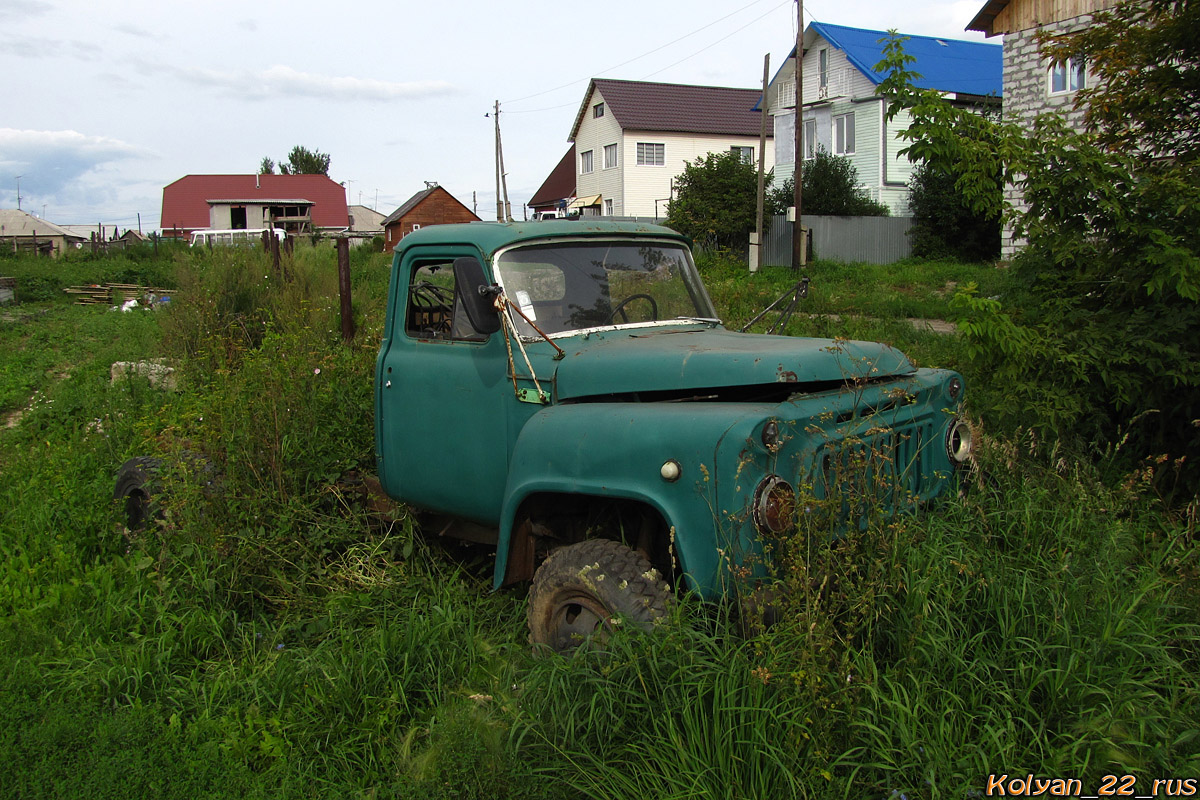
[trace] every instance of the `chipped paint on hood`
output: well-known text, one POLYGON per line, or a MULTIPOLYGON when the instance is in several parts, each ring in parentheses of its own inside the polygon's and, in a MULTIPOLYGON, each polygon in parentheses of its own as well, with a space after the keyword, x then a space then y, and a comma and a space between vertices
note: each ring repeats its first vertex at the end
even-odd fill
POLYGON ((794 383, 800 392, 802 384, 912 374, 916 367, 899 351, 883 343, 746 334, 721 329, 612 331, 559 341, 568 355, 556 364, 556 398, 565 399, 623 393, 794 383))

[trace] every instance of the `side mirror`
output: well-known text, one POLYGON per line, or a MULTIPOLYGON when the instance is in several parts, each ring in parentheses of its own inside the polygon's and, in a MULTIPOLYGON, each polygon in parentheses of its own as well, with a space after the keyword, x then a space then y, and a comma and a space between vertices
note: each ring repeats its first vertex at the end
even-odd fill
POLYGON ((473 257, 460 257, 454 261, 453 266, 457 290, 468 320, 477 333, 486 335, 499 331, 501 322, 493 304, 495 293, 487 280, 480 261, 473 257))

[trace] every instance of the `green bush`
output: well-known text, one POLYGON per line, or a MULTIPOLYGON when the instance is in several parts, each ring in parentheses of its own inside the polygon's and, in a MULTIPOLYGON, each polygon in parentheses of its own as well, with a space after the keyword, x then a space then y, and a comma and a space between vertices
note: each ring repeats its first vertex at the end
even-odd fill
POLYGON ((669 204, 666 225, 690 237, 698 245, 708 248, 743 250, 755 225, 757 185, 757 172, 754 164, 732 151, 708 154, 703 158, 687 164, 681 174, 675 179, 676 197, 669 204))
MULTIPOLYGON (((890 210, 886 205, 871 199, 865 187, 859 183, 856 168, 848 157, 831 155, 823 148, 818 148, 814 158, 805 161, 802 167, 802 214, 809 215, 849 216, 890 216, 890 210)), ((788 178, 769 192, 768 204, 774 214, 783 214, 794 203, 794 178, 788 178)))
POLYGON ((996 259, 1000 253, 1001 220, 998 214, 974 211, 958 192, 953 175, 924 163, 917 166, 910 181, 909 207, 915 222, 909 234, 914 256, 934 259, 949 258, 970 262, 980 262, 996 259))

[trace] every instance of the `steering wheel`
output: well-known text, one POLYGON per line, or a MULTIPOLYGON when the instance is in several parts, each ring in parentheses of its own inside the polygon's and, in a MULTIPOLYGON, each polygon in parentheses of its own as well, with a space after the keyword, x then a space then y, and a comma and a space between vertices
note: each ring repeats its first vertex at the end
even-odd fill
POLYGON ((657 304, 654 298, 648 294, 641 293, 637 293, 628 296, 618 303, 612 310, 607 319, 605 324, 614 324, 616 315, 620 313, 624 322, 629 322, 628 317, 624 310, 625 306, 635 299, 643 299, 649 302, 651 307, 652 320, 658 321, 658 309, 657 304))
POLYGON ((453 289, 441 286, 426 281, 414 282, 410 287, 410 297, 413 306, 423 309, 449 308, 453 301, 453 289))

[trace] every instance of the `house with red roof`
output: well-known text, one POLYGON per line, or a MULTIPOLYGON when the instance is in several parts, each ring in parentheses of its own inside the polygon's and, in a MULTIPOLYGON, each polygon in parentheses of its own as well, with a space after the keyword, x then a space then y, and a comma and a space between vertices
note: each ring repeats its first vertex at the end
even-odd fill
POLYGON ((192 231, 204 229, 236 229, 281 228, 292 234, 331 233, 349 228, 349 216, 344 187, 324 175, 301 175, 248 174, 244 175, 188 175, 164 187, 160 224, 164 237, 187 238, 192 231))
POLYGON ((527 204, 537 219, 540 215, 565 216, 567 207, 576 197, 575 147, 571 146, 546 179, 529 200, 527 204))
MULTIPOLYGON (((688 164, 715 152, 733 151, 756 164, 762 115, 758 107, 761 90, 604 79, 591 80, 571 130, 569 141, 574 142, 576 175, 575 198, 568 207, 585 215, 665 217, 674 179, 688 164)), ((764 169, 773 168, 774 156, 769 127, 764 169)))

